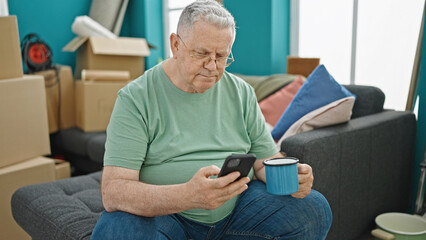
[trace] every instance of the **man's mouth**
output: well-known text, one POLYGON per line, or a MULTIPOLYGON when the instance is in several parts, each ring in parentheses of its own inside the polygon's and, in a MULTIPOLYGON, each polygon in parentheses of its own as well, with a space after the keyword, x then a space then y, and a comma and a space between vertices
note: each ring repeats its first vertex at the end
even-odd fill
POLYGON ((207 75, 199 74, 200 76, 204 78, 208 78, 211 79, 212 78, 216 79, 218 77, 215 75, 207 75))

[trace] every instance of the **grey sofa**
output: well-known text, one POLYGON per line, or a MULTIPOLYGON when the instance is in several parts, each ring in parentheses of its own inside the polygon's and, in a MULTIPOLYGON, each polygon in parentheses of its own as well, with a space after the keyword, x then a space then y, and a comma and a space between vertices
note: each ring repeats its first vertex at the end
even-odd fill
MULTIPOLYGON (((331 206, 333 214, 333 224, 327 239, 359 239, 374 227, 374 218, 380 213, 392 211, 407 211, 410 206, 415 141, 416 121, 414 113, 403 111, 383 110, 384 94, 378 88, 365 86, 346 86, 348 90, 357 95, 351 120, 346 123, 298 134, 288 138, 282 143, 281 150, 291 156, 298 157, 301 162, 308 163, 313 167, 315 176, 314 187, 325 195, 331 206)), ((35 239, 89 239, 97 219, 103 210, 99 188, 101 172, 99 171, 91 174, 53 182, 23 187, 17 190, 12 197, 12 213, 18 224, 35 239)), ((104 138, 104 133, 96 133, 86 137, 85 141, 77 141, 87 153, 98 147, 97 160, 100 169, 102 161, 104 139, 96 145, 92 138, 104 138)), ((77 136, 78 130, 69 131, 77 136)), ((86 153, 85 159, 90 159, 86 153)))
POLYGON ((302 162, 310 164, 314 171, 314 188, 322 193, 329 201, 333 214, 333 223, 327 239, 358 239, 375 227, 374 219, 378 215, 385 212, 406 212, 410 208, 413 178, 416 128, 416 118, 412 112, 402 111, 383 110, 384 95, 380 89, 366 86, 346 86, 346 88, 357 96, 353 110, 352 119, 347 123, 298 134, 283 140, 281 150, 291 156, 298 157, 302 162))

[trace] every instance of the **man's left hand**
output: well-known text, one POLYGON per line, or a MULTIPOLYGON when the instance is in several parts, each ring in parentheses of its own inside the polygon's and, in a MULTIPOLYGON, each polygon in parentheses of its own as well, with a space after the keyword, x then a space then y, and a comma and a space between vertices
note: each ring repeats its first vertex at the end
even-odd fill
POLYGON ((310 192, 313 185, 313 179, 314 181, 313 172, 311 166, 310 166, 306 164, 298 164, 298 174, 299 188, 298 192, 295 193, 290 196, 292 196, 296 198, 303 198, 307 196, 310 192))

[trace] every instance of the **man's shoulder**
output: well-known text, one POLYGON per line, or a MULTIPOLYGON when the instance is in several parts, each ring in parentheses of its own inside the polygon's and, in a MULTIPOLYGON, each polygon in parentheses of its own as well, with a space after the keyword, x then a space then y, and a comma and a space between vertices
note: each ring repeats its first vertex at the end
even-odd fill
POLYGON ((234 83, 245 87, 251 88, 251 85, 244 80, 240 77, 235 74, 225 71, 223 75, 226 79, 228 79, 234 83))
POLYGON ((235 87, 241 91, 245 92, 249 91, 248 92, 254 91, 253 87, 244 80, 238 76, 232 73, 227 72, 225 71, 223 75, 223 76, 229 84, 234 85, 234 87, 235 87))
POLYGON ((235 81, 240 82, 245 82, 244 80, 235 74, 225 71, 224 70, 223 76, 227 78, 229 78, 235 81))
POLYGON ((148 91, 151 86, 152 88, 152 84, 156 82, 156 80, 160 78, 161 76, 161 70, 162 72, 161 64, 159 64, 147 70, 140 76, 127 84, 122 90, 128 93, 133 93, 142 91, 148 91))
POLYGON ((162 64, 160 63, 147 70, 140 76, 138 78, 133 81, 137 83, 144 82, 148 82, 158 78, 161 77, 162 73, 163 73, 162 64))

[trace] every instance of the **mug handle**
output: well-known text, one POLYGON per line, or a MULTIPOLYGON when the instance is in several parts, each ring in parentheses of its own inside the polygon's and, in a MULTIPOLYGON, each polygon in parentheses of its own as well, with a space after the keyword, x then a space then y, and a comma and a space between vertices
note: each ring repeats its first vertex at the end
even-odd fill
POLYGON ((373 236, 383 240, 391 240, 395 239, 395 236, 392 234, 385 231, 381 229, 375 229, 371 231, 371 233, 373 236))

